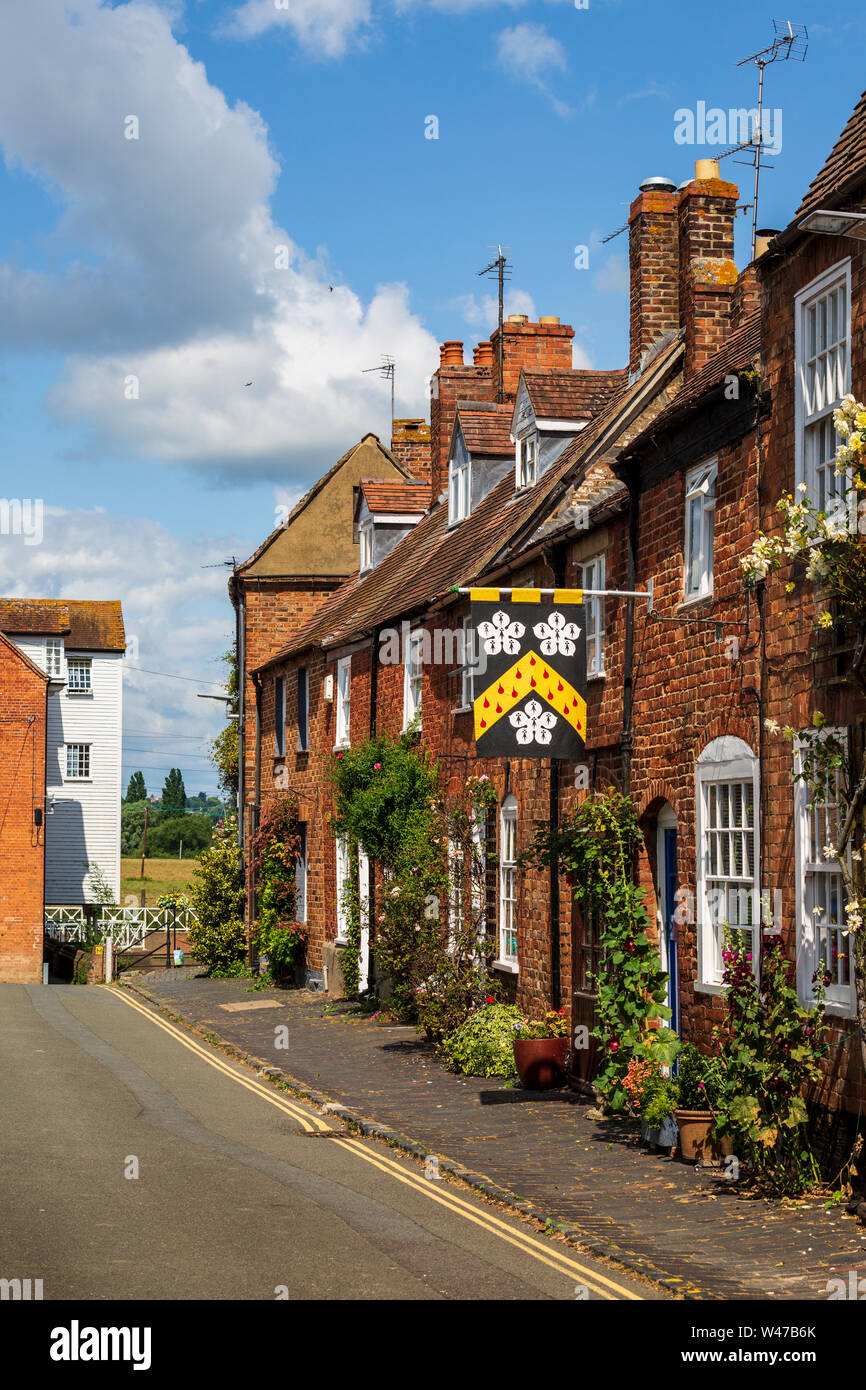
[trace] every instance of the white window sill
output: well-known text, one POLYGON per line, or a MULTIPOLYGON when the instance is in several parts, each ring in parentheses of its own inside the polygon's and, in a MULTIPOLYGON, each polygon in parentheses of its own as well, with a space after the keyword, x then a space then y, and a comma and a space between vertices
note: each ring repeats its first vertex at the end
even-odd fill
POLYGON ((683 599, 676 610, 677 614, 703 604, 711 603, 714 597, 712 589, 705 593, 690 595, 683 599))
POLYGON ((335 743, 333 750, 335 752, 345 751, 349 750, 351 746, 349 742, 344 742, 342 743, 335 743))
POLYGON ((65 777, 62 785, 85 785, 92 784, 93 780, 91 777, 83 778, 65 777))
POLYGON ((67 687, 66 692, 69 697, 76 698, 80 698, 87 697, 92 698, 93 694, 93 690, 77 690, 67 687))
POLYGON ((724 990, 724 986, 720 983, 716 984, 704 982, 695 982, 694 987, 695 992, 705 994, 718 996, 722 994, 724 990))
POLYGON ((587 681, 598 681, 606 679, 607 672, 603 670, 601 671, 587 674, 587 681))
POLYGON ((470 704, 464 705, 452 709, 450 714, 455 715, 470 713, 473 711, 474 706, 470 704))
MULTIPOLYGON (((826 1000, 825 1005, 825 1013, 830 1016, 841 1019, 856 1019, 856 1006, 852 1003, 846 1003, 836 1000, 826 1000)), ((817 1001, 813 998, 802 1002, 804 1008, 811 1009, 816 1006, 817 1001)))
POLYGON ((505 960, 496 960, 491 963, 491 969, 503 973, 517 975, 519 972, 519 967, 517 963, 505 960))

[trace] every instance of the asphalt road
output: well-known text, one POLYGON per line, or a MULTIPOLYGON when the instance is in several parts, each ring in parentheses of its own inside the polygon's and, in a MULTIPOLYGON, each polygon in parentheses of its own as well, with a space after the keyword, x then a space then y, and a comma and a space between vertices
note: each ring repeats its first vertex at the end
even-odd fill
POLYGON ((645 1300, 665 1295, 534 1231, 530 1225, 443 1181, 377 1142, 356 1139, 310 1105, 299 1102, 115 989, 99 987, 0 985, 0 1279, 43 1279, 43 1299, 374 1300, 645 1300))

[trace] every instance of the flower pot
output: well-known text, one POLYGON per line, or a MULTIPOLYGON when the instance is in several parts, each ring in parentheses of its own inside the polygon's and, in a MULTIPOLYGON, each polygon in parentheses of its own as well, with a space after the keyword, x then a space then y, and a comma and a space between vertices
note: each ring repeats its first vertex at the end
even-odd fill
POLYGON ((544 1090, 561 1084, 565 1074, 568 1038, 563 1037, 539 1039, 514 1039, 513 1046, 515 1061, 521 1084, 525 1089, 544 1090))
POLYGON ((714 1134, 714 1121, 712 1113, 708 1111, 677 1110, 675 1113, 679 1128, 681 1157, 685 1161, 707 1165, 721 1163, 724 1157, 733 1152, 732 1142, 728 1136, 717 1138, 714 1134))
POLYGON ((662 1149, 670 1150, 676 1146, 678 1141, 678 1128, 677 1123, 673 1115, 667 1115, 660 1129, 651 1129, 645 1120, 641 1119, 641 1138, 646 1142, 662 1149))

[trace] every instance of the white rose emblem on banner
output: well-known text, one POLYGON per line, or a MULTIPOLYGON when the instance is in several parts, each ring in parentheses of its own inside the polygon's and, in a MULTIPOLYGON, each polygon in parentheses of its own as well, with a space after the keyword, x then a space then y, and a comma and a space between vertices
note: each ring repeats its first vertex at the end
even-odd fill
POLYGON ((509 655, 517 655, 520 651, 519 639, 523 637, 526 629, 520 621, 512 620, 506 612, 501 610, 494 613, 491 621, 486 621, 479 624, 478 631, 484 642, 485 654, 492 656, 503 652, 509 655))
POLYGON ((509 715, 509 721, 516 730, 516 739, 519 744, 525 745, 535 742, 542 745, 551 743, 551 732, 557 723, 557 718, 551 711, 544 711, 542 705, 537 700, 530 700, 526 705, 524 710, 518 710, 509 715))
POLYGON ((575 653, 575 643, 581 629, 573 622, 568 622, 560 612, 555 611, 550 614, 548 621, 536 624, 533 629, 534 634, 540 641, 541 653, 546 656, 552 656, 556 654, 571 656, 575 653))

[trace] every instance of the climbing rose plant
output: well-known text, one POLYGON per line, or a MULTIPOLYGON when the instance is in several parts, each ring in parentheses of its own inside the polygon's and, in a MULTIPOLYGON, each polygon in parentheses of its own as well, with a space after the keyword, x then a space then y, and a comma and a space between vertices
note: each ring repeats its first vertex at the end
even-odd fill
MULTIPOLYGON (((798 484, 798 498, 786 492, 776 505, 782 519, 781 533, 768 536, 762 531, 741 563, 747 578, 760 582, 785 567, 792 571, 785 584, 786 592, 793 593, 799 573, 816 587, 817 612, 816 623, 818 630, 844 629, 850 652, 846 674, 849 683, 866 696, 866 406, 848 394, 832 417, 840 443, 833 462, 841 486, 828 511, 820 510, 809 497, 806 483, 798 484)), ((866 902, 866 761, 862 738, 850 748, 825 731, 828 720, 821 711, 814 712, 811 728, 801 732, 768 719, 766 726, 771 734, 782 733, 796 745, 802 764, 796 775, 806 783, 812 800, 819 804, 831 790, 834 799, 838 769, 840 812, 838 837, 824 848, 824 858, 834 863, 843 878, 847 895, 845 937, 849 944, 855 984, 858 1029, 863 1067, 866 1071, 866 941, 862 924, 866 902)), ((854 1155, 862 1152, 862 1140, 858 1140, 854 1155)))

